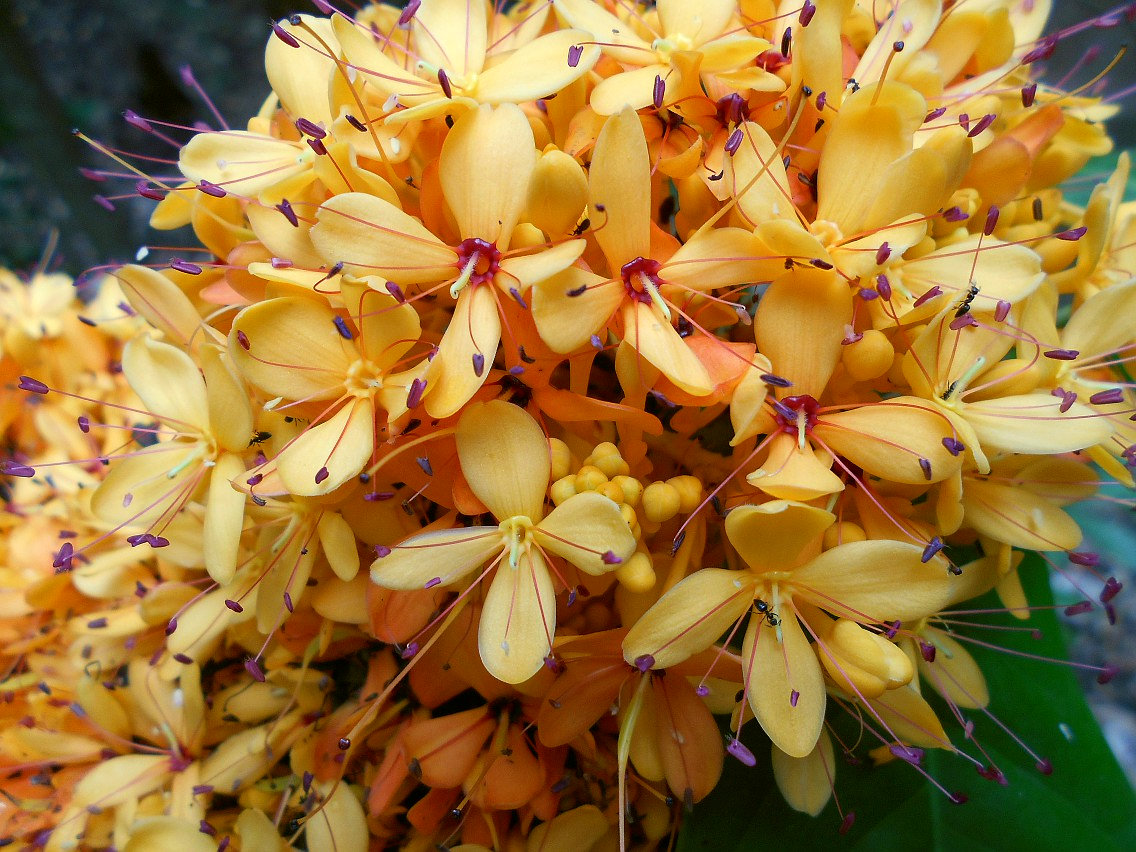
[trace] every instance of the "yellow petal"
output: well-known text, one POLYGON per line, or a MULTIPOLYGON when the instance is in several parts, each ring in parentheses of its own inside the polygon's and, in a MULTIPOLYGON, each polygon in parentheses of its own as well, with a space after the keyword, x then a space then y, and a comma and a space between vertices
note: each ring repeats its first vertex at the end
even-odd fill
POLYGON ((824 414, 814 430, 814 437, 830 450, 861 467, 868 473, 888 481, 914 484, 942 481, 960 469, 963 457, 952 455, 943 444, 943 439, 954 438, 954 431, 949 420, 930 403, 913 397, 900 397, 842 412, 824 414))
POLYGON ((109 523, 146 527, 156 522, 169 506, 187 487, 187 481, 192 475, 195 483, 198 467, 191 463, 197 454, 197 446, 190 444, 174 444, 166 442, 148 451, 116 461, 91 497, 91 509, 96 516, 109 523))
POLYGON ((841 618, 833 622, 826 622, 818 631, 818 655, 823 666, 835 683, 845 691, 864 697, 877 697, 886 691, 909 683, 914 675, 914 666, 907 654, 881 634, 868 630, 853 620, 841 618))
POLYGON ((591 34, 593 39, 605 45, 604 52, 621 62, 641 63, 650 49, 649 44, 634 33, 634 29, 591 0, 554 0, 554 6, 559 15, 573 27, 591 34))
POLYGON ((1113 434, 1113 428, 1109 421, 1081 403, 1075 403, 1064 413, 1060 412, 1061 400, 1046 393, 1034 393, 969 403, 962 414, 975 432, 985 450, 1045 455, 1076 451, 1105 441, 1113 434))
POLYGON ((618 73, 603 80, 593 89, 589 103, 592 109, 599 115, 612 116, 626 110, 639 110, 653 103, 655 81, 661 76, 665 81, 676 73, 670 66, 662 64, 649 64, 649 65, 618 73))
POLYGON ((443 192, 457 222, 459 232, 463 238, 478 238, 497 245, 500 250, 507 249, 512 232, 527 201, 528 184, 538 157, 531 128, 521 109, 512 103, 493 108, 484 105, 461 116, 447 136, 441 152, 439 171, 443 192), (508 175, 510 180, 502 180, 501 175, 508 175))
POLYGON ((205 567, 211 578, 221 586, 225 586, 232 582, 237 566, 240 538, 244 517, 245 494, 233 488, 231 481, 245 472, 245 464, 238 455, 224 452, 218 459, 210 474, 209 491, 205 509, 204 532, 203 538, 205 567))
POLYGON ((792 574, 794 588, 808 594, 814 604, 838 614, 860 621, 877 621, 906 620, 925 617, 939 611, 950 599, 953 578, 938 560, 921 563, 922 547, 902 542, 874 540, 847 543, 828 550, 792 574))
POLYGON ((207 345, 200 348, 199 357, 205 379, 208 401, 208 414, 211 433, 222 448, 231 451, 246 450, 254 430, 253 416, 248 392, 235 374, 230 360, 220 347, 207 345))
POLYGON ((535 522, 543 517, 544 498, 551 472, 549 442, 537 422, 522 408, 500 400, 471 405, 460 418, 456 439, 458 455, 462 469, 471 489, 497 519, 502 521, 515 516, 524 516, 535 522))
POLYGON ((831 469, 831 456, 816 451, 808 443, 802 451, 795 436, 782 432, 775 435, 769 445, 769 455, 762 467, 749 474, 746 481, 773 497, 786 500, 808 500, 842 491, 845 485, 831 469))
POLYGON ((668 36, 685 35, 696 47, 722 34, 737 10, 737 4, 732 0, 705 0, 694 5, 686 0, 659 0, 657 7, 660 20, 664 34, 668 36))
POLYGON ((694 572, 667 591, 629 630, 623 644, 624 659, 633 665, 642 660, 650 667, 668 668, 709 647, 746 613, 753 602, 754 580, 752 573, 708 568, 694 572))
POLYGON ((545 657, 549 654, 556 621, 556 604, 553 583, 543 558, 534 548, 522 556, 516 569, 505 561, 498 567, 484 602, 478 633, 478 645, 481 658, 490 674, 506 683, 514 684, 526 681, 541 669, 545 657))
POLYGON ((943 748, 953 750, 949 738, 931 707, 912 685, 887 691, 877 699, 870 699, 867 703, 881 718, 888 731, 904 744, 921 748, 943 748))
POLYGON ((989 705, 990 695, 986 680, 980 668, 965 647, 941 629, 925 628, 922 634, 923 639, 935 646, 936 652, 933 662, 928 663, 921 655, 918 660, 918 667, 925 680, 950 702, 967 709, 980 709, 989 705))
POLYGON ((826 731, 822 731, 815 748, 806 757, 792 757, 774 745, 772 746, 771 761, 775 781, 787 803, 791 808, 815 817, 822 811, 832 796, 832 787, 837 767, 830 737, 826 731))
POLYGON ((150 268, 128 264, 117 271, 115 277, 132 308, 146 318, 150 324, 162 331, 171 342, 186 346, 201 327, 199 314, 183 291, 166 276, 150 268))
POLYGON ((636 541, 616 504, 608 498, 591 490, 576 494, 554 509, 534 530, 534 537, 542 548, 566 559, 577 567, 591 574, 598 575, 614 570, 620 562, 605 562, 603 556, 609 553, 624 562, 635 552, 636 541))
POLYGON ((389 553, 376 559, 371 566, 371 578, 377 585, 390 589, 412 591, 426 588, 428 584, 444 586, 456 582, 482 566, 493 556, 501 553, 504 545, 502 537, 497 527, 471 527, 427 532, 413 537, 390 549, 389 553))
POLYGON ((501 322, 493 289, 485 284, 464 288, 460 294, 452 317, 427 372, 426 410, 432 417, 441 418, 451 416, 469 401, 486 380, 496 356, 501 336, 501 322))
POLYGON ((697 234, 687 242, 659 269, 658 276, 667 283, 704 291, 755 282, 760 278, 762 269, 758 259, 762 245, 751 232, 738 228, 720 228, 697 234))
POLYGON ((361 193, 345 193, 331 198, 318 209, 316 223, 311 230, 312 243, 329 264, 343 262, 358 276, 377 275, 400 284, 430 283, 456 279, 458 275, 456 252, 444 244, 417 220, 382 199, 361 193))
POLYGON ((681 389, 695 396, 703 396, 713 392, 713 382, 704 366, 670 323, 661 317, 656 307, 639 301, 624 302, 622 310, 624 326, 625 342, 681 389))
POLYGON ((738 209, 746 221, 753 226, 770 219, 792 218, 794 209, 784 164, 775 144, 765 129, 753 122, 746 122, 739 126, 743 133, 741 145, 733 156, 725 159, 725 171, 721 183, 730 188, 733 195, 738 198, 738 209))
POLYGON ((123 848, 123 852, 148 852, 159 849, 177 849, 186 852, 216 852, 216 843, 200 831, 199 826, 174 816, 150 816, 139 820, 131 827, 128 840, 123 848))
POLYGON ((1136 279, 1106 288, 1095 294, 1074 311, 1062 333, 1062 346, 1079 352, 1082 358, 1118 351, 1132 342, 1136 334, 1136 279))
POLYGON ((261 302, 244 309, 235 319, 229 337, 229 353, 241 374, 253 384, 270 395, 295 400, 335 398, 344 392, 345 375, 360 356, 352 341, 343 338, 336 326, 334 312, 324 303, 306 297, 286 297, 261 302))
POLYGON ((776 374, 793 382, 791 393, 819 397, 841 356, 841 342, 845 335, 845 327, 852 319, 852 298, 847 283, 833 275, 825 283, 815 282, 813 286, 803 286, 791 272, 769 286, 759 303, 754 319, 755 338, 760 352, 769 358, 776 374))
POLYGON ((1082 541, 1082 532, 1074 519, 1048 499, 1018 485, 966 478, 962 499, 966 523, 981 534, 1021 549, 1047 551, 1075 549, 1082 541))
POLYGON ((540 337, 554 351, 560 353, 573 352, 588 342, 591 336, 605 328, 626 296, 621 281, 606 280, 574 265, 536 285, 531 292, 533 317, 540 337))
POLYGON ((288 179, 310 172, 314 153, 306 153, 298 143, 239 130, 197 133, 181 150, 179 156, 179 167, 185 176, 195 182, 206 180, 232 193, 254 197, 270 187, 288 179))
POLYGON ((595 145, 590 173, 590 205, 595 214, 595 236, 615 274, 625 264, 639 257, 648 257, 650 253, 650 231, 651 212, 649 193, 627 191, 629 187, 645 187, 650 183, 649 159, 646 141, 637 113, 630 109, 625 109, 605 122, 595 145))
POLYGON ((873 83, 881 79, 886 68, 890 77, 897 76, 912 60, 935 32, 940 20, 942 9, 942 0, 903 0, 881 24, 877 33, 865 50, 853 74, 853 78, 862 84, 873 83), (904 47, 903 52, 896 52, 893 46, 896 41, 903 41, 904 47))
POLYGON ((447 69, 453 78, 481 72, 485 59, 487 32, 487 18, 484 4, 467 0, 433 0, 423 5, 413 17, 411 26, 420 59, 437 68, 447 69))
POLYGON ((321 806, 304 822, 306 842, 309 848, 331 850, 338 852, 366 852, 369 847, 370 834, 363 809, 351 786, 347 782, 322 781, 314 785, 322 800, 321 806))
POLYGON ((763 504, 740 506, 727 513, 725 524, 727 536, 744 561, 757 572, 787 570, 796 567, 819 551, 821 535, 837 520, 834 515, 819 508, 784 500, 775 500, 763 504))
POLYGON ((409 303, 400 303, 386 292, 379 292, 376 288, 384 286, 380 280, 370 277, 356 282, 346 275, 341 285, 341 295, 359 333, 359 344, 366 358, 384 373, 394 366, 417 342, 421 334, 421 326, 418 314, 409 303))
POLYGON ((588 34, 580 30, 565 29, 542 36, 524 45, 479 75, 475 89, 476 99, 483 103, 492 104, 507 102, 521 103, 559 92, 592 69, 601 54, 597 45, 591 43, 588 34), (581 45, 583 50, 576 64, 571 67, 566 60, 570 46, 581 45))
POLYGON ((324 512, 320 517, 317 526, 320 542, 325 557, 337 577, 346 582, 352 581, 361 566, 354 533, 342 515, 337 512, 324 512))
POLYGON ((752 617, 743 642, 742 654, 747 698, 757 720, 776 746, 790 756, 801 758, 808 756, 816 746, 823 728, 826 694, 820 664, 796 616, 786 609, 777 628, 758 617, 752 617))
POLYGON ((169 758, 165 755, 134 754, 115 757, 94 766, 76 785, 73 797, 74 804, 83 807, 111 808, 139 798, 161 787, 170 778, 169 758))
POLYGON ((329 19, 301 14, 302 25, 294 25, 285 19, 277 24, 301 43, 301 48, 294 49, 273 35, 269 34, 265 54, 265 70, 273 92, 279 97, 281 105, 294 119, 304 118, 329 128, 332 118, 330 95, 332 78, 336 71, 335 57, 338 52, 338 44, 329 19))
MULTIPOLYGON (((548 821, 533 826, 528 835, 525 845, 525 852, 590 852, 599 848, 599 843, 609 836, 613 830, 602 810, 593 805, 583 805, 559 814, 548 821)), ((472 848, 467 852, 476 852, 472 848)))
POLYGON ((287 446, 275 459, 278 472, 288 491, 297 496, 315 496, 329 493, 359 473, 370 459, 374 444, 374 414, 371 399, 356 399, 351 403, 343 405, 332 417, 314 426, 310 426, 287 446))
POLYGON ((974 304, 986 311, 993 311, 1000 300, 1017 303, 1033 293, 1044 279, 1040 259, 1034 251, 1025 246, 1011 244, 989 237, 982 237, 979 251, 980 236, 974 235, 904 264, 902 268, 903 282, 916 296, 936 285, 961 297, 970 281, 980 288, 974 304))
POLYGON ((588 201, 588 187, 586 174, 577 160, 565 152, 551 146, 541 154, 529 184, 524 218, 552 237, 562 236, 574 229, 585 209, 588 201))
POLYGON ((172 425, 202 432, 208 432, 208 411, 205 383, 198 368, 185 352, 173 346, 142 336, 133 340, 125 347, 122 358, 123 372, 135 392, 142 400, 147 411, 172 425))
POLYGON ((499 286, 506 285, 505 289, 515 287, 523 293, 530 287, 568 269, 580 256, 586 247, 585 240, 568 240, 557 244, 549 248, 527 254, 504 257, 500 263, 501 271, 495 279, 499 286))

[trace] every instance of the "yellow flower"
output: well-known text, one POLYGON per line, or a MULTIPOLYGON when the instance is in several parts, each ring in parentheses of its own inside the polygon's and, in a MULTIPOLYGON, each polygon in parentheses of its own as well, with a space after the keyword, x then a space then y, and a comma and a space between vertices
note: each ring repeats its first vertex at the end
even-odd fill
POLYGON ((635 540, 613 501, 592 491, 574 495, 545 516, 544 501, 550 478, 549 444, 536 422, 525 411, 501 400, 471 406, 460 419, 457 435, 458 457, 471 489, 500 523, 495 527, 470 527, 436 531, 414 536, 377 558, 370 569, 373 582, 390 589, 414 590, 461 582, 492 559, 490 567, 475 580, 496 569, 486 597, 479 630, 480 655, 490 673, 508 683, 520 683, 539 671, 551 648, 556 619, 555 585, 548 555, 560 556, 590 575, 611 572, 634 552, 635 540))
MULTIPOLYGON (((744 570, 701 569, 675 585, 630 629, 623 646, 625 660, 643 669, 667 668, 710 646, 748 613, 752 612, 742 645, 742 662, 747 700, 760 724, 776 746, 792 757, 804 758, 815 748, 822 729, 826 699, 820 658, 831 663, 836 654, 823 640, 835 624, 819 610, 836 616, 872 651, 858 666, 886 684, 904 672, 881 635, 862 629, 896 620, 925 617, 939 610, 949 599, 952 578, 937 560, 924 565, 919 546, 885 540, 851 542, 819 554, 823 532, 835 522, 835 515, 801 503, 775 501, 761 505, 739 507, 726 516, 726 534, 747 566, 744 570), (802 626, 802 619, 817 639, 816 650, 802 626)), ((846 665, 838 670, 861 689, 866 684, 846 665)))

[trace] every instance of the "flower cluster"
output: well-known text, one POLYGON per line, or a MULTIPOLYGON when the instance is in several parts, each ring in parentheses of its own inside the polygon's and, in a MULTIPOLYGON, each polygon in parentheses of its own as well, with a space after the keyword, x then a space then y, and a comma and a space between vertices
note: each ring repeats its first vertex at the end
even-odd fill
MULTIPOLYGON (((1040 83, 1035 70, 1054 49, 1043 0, 855 2, 851 0, 658 0, 657 4, 576 0, 491 5, 477 0, 413 0, 275 22, 264 57, 272 94, 244 129, 193 129, 178 154, 179 175, 141 174, 157 230, 192 226, 198 259, 117 268, 76 289, 60 275, 0 278, 5 476, 0 605, 0 775, 15 810, 0 801, 0 833, 59 850, 79 848, 278 849, 302 836, 307 849, 594 848, 664 841, 679 815, 715 788, 725 759, 768 760, 790 805, 817 815, 830 800, 842 742, 828 722, 850 715, 875 758, 920 764, 924 749, 946 749, 998 780, 967 724, 952 737, 943 725, 988 705, 989 688, 945 609, 994 588, 1015 615, 1030 612, 1016 570, 1025 550, 1096 566, 1065 506, 1097 493, 1100 471, 1133 487, 1136 395, 1128 367, 1136 355, 1136 211, 1122 202, 1129 160, 1079 209, 1056 187, 1112 145, 1101 122, 1113 109, 1096 97, 1040 83)), ((1106 611, 1120 586, 1110 577, 1099 597, 1106 611)))

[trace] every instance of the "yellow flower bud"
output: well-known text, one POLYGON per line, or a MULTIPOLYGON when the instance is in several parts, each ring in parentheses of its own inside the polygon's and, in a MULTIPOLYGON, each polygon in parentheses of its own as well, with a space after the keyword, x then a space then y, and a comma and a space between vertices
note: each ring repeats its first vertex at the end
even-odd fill
POLYGON ((571 452, 567 445, 562 440, 555 438, 550 439, 551 463, 551 479, 558 480, 564 477, 570 472, 571 466, 571 452))
POLYGON ((656 579, 650 557, 646 553, 639 551, 632 555, 630 559, 618 567, 614 573, 619 583, 632 593, 640 593, 648 591, 654 586, 656 579))
POLYGON ((597 493, 609 498, 609 499, 618 504, 624 503, 624 493, 622 488, 615 482, 610 481, 603 484, 596 489, 597 493))
POLYGON ((550 493, 554 504, 558 506, 577 493, 576 478, 574 475, 566 475, 556 480, 552 485, 550 489, 550 493))
POLYGON ((627 475, 630 470, 628 463, 623 459, 617 447, 609 442, 603 442, 595 447, 585 464, 597 467, 609 478, 619 475, 627 475))
POLYGON ((678 491, 680 500, 679 511, 685 514, 692 513, 703 499, 702 483, 694 475, 683 475, 670 478, 666 483, 672 486, 678 491))
POLYGON ((622 503, 619 508, 621 515, 630 528, 637 523, 636 511, 630 506, 622 503))
POLYGON ((841 544, 866 540, 867 536, 864 530, 857 524, 850 522, 838 522, 830 527, 824 532, 823 545, 826 550, 841 544))
POLYGON ((666 482, 652 482, 644 491, 642 498, 642 504, 645 516, 649 521, 660 523, 671 519, 678 513, 681 503, 681 497, 679 491, 672 485, 666 482))
POLYGON ((842 361, 847 372, 855 381, 868 381, 882 376, 891 368, 895 353, 890 340, 881 332, 875 329, 866 329, 861 339, 842 348, 842 361))
POLYGON ((608 481, 608 477, 597 466, 585 464, 577 473, 575 479, 576 490, 579 492, 595 490, 608 481))
POLYGON ((620 487, 623 493, 623 498, 619 501, 633 506, 637 505, 643 493, 643 485, 636 479, 630 476, 622 475, 613 477, 612 482, 620 487))

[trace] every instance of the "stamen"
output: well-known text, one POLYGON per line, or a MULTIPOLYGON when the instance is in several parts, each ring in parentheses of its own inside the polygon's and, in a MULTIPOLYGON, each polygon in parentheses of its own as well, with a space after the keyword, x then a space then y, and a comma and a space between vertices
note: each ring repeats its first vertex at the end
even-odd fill
POLYGON ((934 536, 923 550, 921 557, 921 562, 925 564, 933 558, 944 548, 944 544, 939 536, 934 536))
POLYGON ((577 67, 582 56, 583 50, 583 45, 571 45, 568 50, 568 56, 567 61, 569 67, 573 68, 577 67))
POLYGON ((653 667, 656 659, 650 654, 645 654, 636 658, 634 662, 635 667, 642 673, 645 673, 653 667))
POLYGON ((756 766, 756 757, 740 740, 735 737, 728 737, 726 744, 726 751, 733 757, 747 767, 752 767, 756 766))
POLYGON ((806 0, 802 6, 798 17, 798 21, 802 27, 807 27, 813 18, 816 12, 816 7, 812 0, 806 0))

